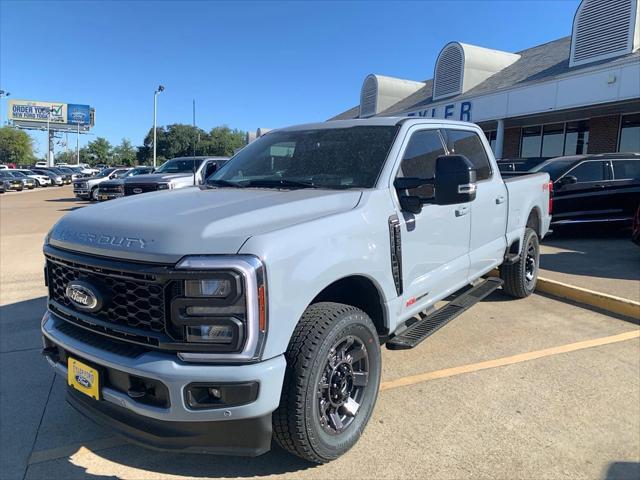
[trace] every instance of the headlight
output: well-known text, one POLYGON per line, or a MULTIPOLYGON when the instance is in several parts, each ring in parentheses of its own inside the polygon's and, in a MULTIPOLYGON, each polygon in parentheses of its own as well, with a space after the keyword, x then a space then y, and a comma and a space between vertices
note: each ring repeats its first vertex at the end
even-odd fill
POLYGON ((177 264, 177 270, 190 272, 181 280, 176 280, 179 284, 178 295, 171 300, 171 324, 174 334, 179 336, 190 345, 189 352, 180 353, 180 358, 187 361, 244 360, 254 360, 260 357, 266 336, 267 322, 265 273, 263 264, 256 257, 247 255, 196 256, 186 257, 177 264), (195 349, 204 353, 191 353, 195 349))
POLYGON ((159 183, 157 187, 158 190, 171 189, 171 184, 169 183, 159 183))

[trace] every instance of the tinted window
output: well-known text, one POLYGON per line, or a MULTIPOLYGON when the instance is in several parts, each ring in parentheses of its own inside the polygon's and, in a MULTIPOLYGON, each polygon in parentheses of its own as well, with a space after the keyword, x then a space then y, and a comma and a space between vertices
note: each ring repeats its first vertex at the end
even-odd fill
POLYGON ((534 167, 529 171, 534 172, 545 172, 549 174, 552 181, 556 181, 559 177, 567 171, 571 165, 576 162, 573 160, 553 160, 551 161, 547 161, 535 167, 534 167))
POLYGON ((592 182, 605 180, 604 162, 596 161, 589 161, 579 165, 567 174, 577 177, 578 182, 592 182))
POLYGON ((629 179, 640 179, 640 160, 613 160, 614 177, 616 180, 629 179))
POLYGON ((479 137, 475 132, 459 130, 452 130, 448 129, 444 131, 447 148, 450 154, 464 155, 473 163, 477 171, 477 181, 488 179, 491 175, 491 169, 485 149, 479 137))
MULTIPOLYGON (((437 158, 446 154, 438 131, 434 130, 423 130, 413 134, 405 151, 403 157, 398 173, 398 177, 406 177, 433 178, 435 174, 435 167, 437 158)), ((424 198, 431 198, 434 194, 432 186, 425 186, 411 190, 410 194, 420 196, 424 198)))

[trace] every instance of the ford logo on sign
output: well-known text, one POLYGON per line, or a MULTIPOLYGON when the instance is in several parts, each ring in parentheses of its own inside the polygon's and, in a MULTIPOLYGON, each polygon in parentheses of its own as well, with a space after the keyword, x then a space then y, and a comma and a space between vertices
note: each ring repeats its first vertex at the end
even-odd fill
POLYGON ((91 285, 85 282, 76 280, 68 283, 66 288, 65 295, 77 309, 91 312, 99 310, 102 305, 102 298, 95 288, 91 285))
POLYGON ((139 194, 143 192, 142 188, 136 187, 137 188, 133 188, 133 190, 132 190, 134 194, 139 194))

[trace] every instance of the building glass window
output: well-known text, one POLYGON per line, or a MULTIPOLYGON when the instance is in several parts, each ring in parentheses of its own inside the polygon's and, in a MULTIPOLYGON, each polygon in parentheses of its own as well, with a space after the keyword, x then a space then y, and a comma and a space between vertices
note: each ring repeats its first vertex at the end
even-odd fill
POLYGON ((493 131, 484 132, 487 139, 493 152, 494 152, 495 155, 496 148, 495 150, 496 143, 497 133, 494 129, 493 131))
POLYGON ((588 150, 589 136, 589 126, 588 121, 578 121, 574 122, 568 122, 566 125, 566 132, 564 144, 564 155, 573 155, 586 154, 588 150))
POLYGON ((549 124, 543 126, 542 150, 541 157, 555 157, 563 155, 564 145, 564 126, 563 122, 558 124, 549 124))
POLYGON ((619 148, 619 152, 640 152, 640 113, 636 114, 622 116, 620 135, 619 148))
POLYGON ((521 153, 521 158, 529 158, 540 157, 542 138, 541 134, 542 130, 541 126, 531 126, 529 127, 524 127, 522 130, 521 153))
POLYGON ((589 123, 586 119, 582 121, 532 126, 522 128, 521 149, 520 157, 524 158, 549 158, 567 155, 586 154, 588 149, 589 135, 589 123))

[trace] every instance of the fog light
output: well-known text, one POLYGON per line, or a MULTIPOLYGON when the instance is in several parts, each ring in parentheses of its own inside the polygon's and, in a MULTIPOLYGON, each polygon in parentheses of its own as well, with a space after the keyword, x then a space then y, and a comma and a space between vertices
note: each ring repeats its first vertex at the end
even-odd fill
POLYGON ((225 298, 231 293, 232 289, 231 279, 208 279, 206 280, 189 280, 185 281, 185 295, 188 297, 208 297, 225 298))
POLYGON ((196 383, 189 384, 185 388, 185 400, 189 408, 194 409, 209 409, 244 405, 252 402, 256 400, 259 392, 259 384, 256 382, 248 382, 244 383, 226 383, 218 384, 196 383))
POLYGON ((188 342, 202 342, 227 345, 232 343, 234 340, 234 329, 232 325, 203 325, 201 326, 189 326, 186 330, 186 338, 188 342))

